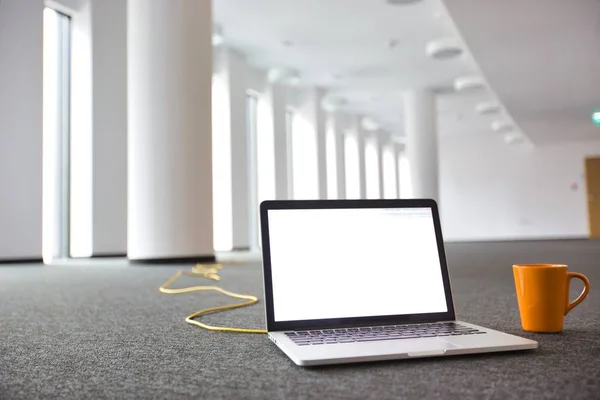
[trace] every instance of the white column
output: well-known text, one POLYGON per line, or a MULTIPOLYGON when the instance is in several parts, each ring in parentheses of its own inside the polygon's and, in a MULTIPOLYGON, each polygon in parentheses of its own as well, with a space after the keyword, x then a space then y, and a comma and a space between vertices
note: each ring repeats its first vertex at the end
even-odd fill
POLYGON ((211 115, 212 48, 211 44, 212 18, 211 2, 200 0, 128 0, 128 235, 128 258, 136 260, 153 260, 182 258, 213 259, 211 115))
POLYGON ((327 115, 321 106, 321 103, 324 96, 324 90, 320 89, 316 89, 314 104, 315 113, 314 124, 317 146, 318 176, 318 189, 319 199, 328 199, 327 186, 327 174, 326 143, 327 115))
POLYGON ((359 173, 360 195, 360 199, 367 199, 366 180, 366 173, 365 150, 365 141, 367 132, 362 129, 360 122, 361 117, 356 117, 354 120, 354 128, 356 135, 359 154, 358 161, 359 159, 359 173))
POLYGON ((292 164, 292 158, 291 137, 286 125, 286 92, 285 87, 280 84, 272 84, 268 94, 272 112, 275 160, 275 187, 276 199, 280 200, 293 199, 292 164))
POLYGON ((251 248, 251 241, 250 222, 257 210, 251 209, 251 193, 250 180, 249 155, 251 146, 247 123, 248 119, 246 113, 247 109, 246 78, 246 64, 242 55, 228 48, 224 54, 224 59, 229 98, 229 120, 231 143, 231 166, 232 240, 232 248, 238 250, 251 248))
POLYGON ((409 165, 414 198, 432 198, 438 200, 439 196, 438 179, 438 151, 436 121, 435 94, 428 90, 415 90, 404 94, 404 108, 406 143, 406 148, 409 165))
POLYGON ((92 194, 93 216, 92 230, 93 246, 93 255, 125 255, 127 250, 127 12, 127 3, 121 0, 91 1, 92 34, 93 118, 92 194))
POLYGON ((335 139, 336 161, 336 171, 337 191, 339 199, 346 199, 346 193, 345 150, 345 142, 344 144, 346 128, 344 118, 344 116, 338 112, 333 116, 334 122, 335 139))

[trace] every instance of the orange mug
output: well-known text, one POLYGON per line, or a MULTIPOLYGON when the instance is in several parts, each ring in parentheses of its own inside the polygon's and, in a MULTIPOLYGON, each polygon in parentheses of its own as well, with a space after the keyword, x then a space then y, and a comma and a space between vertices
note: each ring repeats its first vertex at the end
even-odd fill
POLYGON ((533 332, 556 333, 562 331, 564 319, 568 312, 584 300, 589 292, 590 286, 588 278, 582 274, 567 271, 567 265, 547 264, 518 264, 513 266, 513 271, 521 319, 523 330, 533 332), (569 302, 569 286, 572 278, 580 278, 584 284, 584 289, 574 302, 569 302))

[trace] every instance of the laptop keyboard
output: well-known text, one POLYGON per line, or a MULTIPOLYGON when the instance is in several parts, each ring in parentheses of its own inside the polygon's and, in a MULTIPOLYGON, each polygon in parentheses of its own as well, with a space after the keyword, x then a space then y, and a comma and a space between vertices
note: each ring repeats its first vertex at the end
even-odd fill
POLYGON ((409 325, 399 325, 372 327, 316 330, 289 332, 284 334, 299 346, 362 342, 405 339, 468 335, 485 334, 486 332, 452 322, 409 325))

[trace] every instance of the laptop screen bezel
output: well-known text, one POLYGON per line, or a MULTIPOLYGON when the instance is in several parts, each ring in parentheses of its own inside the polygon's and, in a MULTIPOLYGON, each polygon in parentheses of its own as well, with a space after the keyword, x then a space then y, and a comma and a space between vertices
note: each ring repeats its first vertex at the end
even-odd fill
MULTIPOLYGON (((262 243, 264 290, 267 328, 268 331, 339 328, 410 323, 419 323, 455 320, 455 313, 438 210, 436 202, 430 199, 392 199, 388 200, 274 200, 261 202, 260 212, 262 243), (270 237, 268 215, 269 210, 297 210, 320 209, 364 209, 366 208, 378 209, 383 208, 426 208, 431 209, 432 213, 442 276, 447 308, 447 312, 437 313, 339 318, 290 321, 276 321, 274 317, 273 294, 270 249, 270 237)), ((311 290, 307 289, 307 297, 311 290)))

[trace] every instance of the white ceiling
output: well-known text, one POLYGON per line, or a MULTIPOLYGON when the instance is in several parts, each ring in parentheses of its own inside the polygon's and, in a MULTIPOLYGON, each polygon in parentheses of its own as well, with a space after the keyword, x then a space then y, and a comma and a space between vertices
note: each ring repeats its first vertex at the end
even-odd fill
MULTIPOLYGON (((479 72, 470 56, 466 54, 452 60, 434 60, 425 54, 426 43, 433 39, 457 36, 453 24, 439 0, 426 0, 402 6, 392 6, 381 0, 216 0, 214 4, 215 22, 223 27, 226 44, 246 54, 250 63, 258 68, 289 67, 300 70, 303 84, 323 86, 333 93, 342 95, 350 101, 348 110, 369 115, 395 133, 402 133, 402 92, 412 88, 428 87, 448 91, 455 77, 479 72), (397 46, 390 49, 389 40, 397 40, 397 46), (286 46, 285 41, 293 43, 286 46)), ((475 118, 475 126, 465 128, 465 123, 474 117, 473 102, 458 102, 454 108, 448 99, 455 96, 445 95, 446 101, 440 99, 440 106, 450 123, 461 121, 456 128, 475 131, 479 125, 489 130, 489 120, 475 118)))
POLYGON ((600 139, 600 128, 593 125, 591 121, 592 110, 600 105, 600 0, 443 0, 485 76, 521 129, 537 144, 553 143, 563 141, 589 139, 600 139))
POLYGON ((214 21, 222 26, 226 45, 245 53, 250 64, 260 68, 289 67, 301 71, 302 84, 322 86, 332 93, 342 95, 350 101, 349 111, 370 115, 383 126, 398 135, 402 135, 402 92, 414 88, 426 87, 438 90, 438 126, 442 135, 491 134, 490 123, 499 117, 514 118, 523 132, 537 143, 568 139, 600 137, 600 129, 591 126, 590 109, 600 104, 600 0, 443 0, 424 0, 401 6, 392 6, 381 0, 214 0, 214 21), (468 51, 455 60, 433 60, 424 53, 428 40, 446 37, 459 37, 462 33, 477 63, 468 51), (480 66, 493 90, 459 95, 450 89, 455 77, 480 73, 480 66), (474 106, 478 101, 495 99, 495 91, 510 115, 482 116, 475 113, 474 106), (397 40, 397 47, 388 47, 389 40, 397 40), (446 12, 447 6, 461 33, 446 12))

